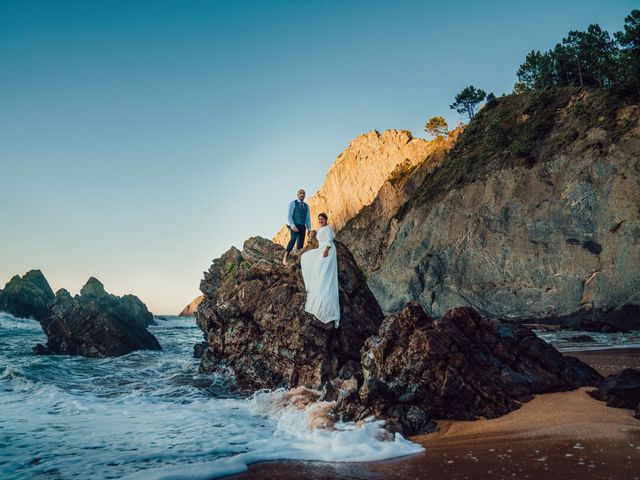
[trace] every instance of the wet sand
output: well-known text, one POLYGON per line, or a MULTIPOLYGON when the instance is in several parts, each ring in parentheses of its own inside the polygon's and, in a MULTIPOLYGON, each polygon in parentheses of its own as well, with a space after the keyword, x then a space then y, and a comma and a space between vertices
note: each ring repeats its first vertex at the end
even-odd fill
MULTIPOLYGON (((611 408, 593 399, 586 392, 592 388, 582 388, 574 391, 540 395, 508 415, 493 420, 459 421, 438 421, 440 430, 432 434, 412 437, 413 441, 421 443, 427 450, 423 453, 389 461, 360 463, 284 462, 265 462, 250 466, 246 473, 225 478, 234 480, 263 479, 430 479, 434 480, 498 478, 566 479, 571 475, 585 480, 598 479, 640 479, 640 421, 634 418, 632 410, 611 408)), ((640 349, 607 350, 569 353, 588 363, 605 375, 627 368, 640 368, 640 349)))
POLYGON ((627 368, 631 368, 640 369, 640 348, 622 348, 618 349, 613 349, 573 352, 564 352, 564 354, 576 357, 590 365, 600 373, 605 376, 618 372, 627 368))

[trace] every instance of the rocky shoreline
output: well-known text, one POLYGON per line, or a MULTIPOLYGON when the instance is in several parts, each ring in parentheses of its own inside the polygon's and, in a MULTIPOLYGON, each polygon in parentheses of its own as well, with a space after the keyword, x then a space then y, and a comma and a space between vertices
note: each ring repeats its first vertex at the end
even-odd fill
POLYGON ((410 302, 401 312, 384 316, 347 247, 337 241, 342 320, 339 329, 323 324, 304 311, 305 292, 297 260, 288 268, 281 265, 282 247, 266 239, 254 237, 246 241, 242 251, 232 248, 213 262, 201 283, 203 298, 196 314, 197 324, 203 332, 205 343, 195 346, 201 355, 200 372, 211 372, 221 369, 231 369, 242 387, 246 389, 307 387, 321 391, 320 401, 335 402, 331 414, 335 420, 363 420, 371 415, 386 420, 389 430, 409 435, 434 431, 436 418, 465 420, 498 417, 518 408, 537 394, 570 390, 600 382, 603 377, 581 360, 560 354, 555 348, 540 339, 526 326, 484 317, 470 307, 456 308, 436 320, 428 315, 420 305, 410 302))
MULTIPOLYGON (((568 392, 540 394, 517 410, 499 418, 470 421, 437 420, 438 432, 415 436, 410 439, 424 446, 425 452, 404 458, 375 462, 357 463, 280 461, 251 464, 246 473, 225 477, 229 480, 284 480, 300 478, 315 480, 330 478, 345 480, 426 478, 437 480, 472 478, 544 478, 559 480, 574 476, 590 480, 635 478, 640 455, 638 444, 640 425, 630 410, 610 408, 588 396, 589 388, 582 388, 568 392)), ((603 374, 617 374, 626 368, 640 369, 640 349, 613 349, 597 351, 573 352, 603 374)))

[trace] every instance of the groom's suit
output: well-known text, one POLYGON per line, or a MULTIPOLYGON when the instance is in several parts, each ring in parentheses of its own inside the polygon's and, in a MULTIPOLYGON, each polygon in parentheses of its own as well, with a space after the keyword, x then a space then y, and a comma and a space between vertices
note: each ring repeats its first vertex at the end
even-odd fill
POLYGON ((288 227, 290 231, 291 237, 286 249, 290 253, 297 241, 297 249, 301 250, 304 245, 305 235, 307 230, 311 231, 310 212, 309 205, 302 201, 296 199, 290 202, 288 212, 288 227), (295 232, 292 228, 293 226, 297 227, 298 232, 295 232))

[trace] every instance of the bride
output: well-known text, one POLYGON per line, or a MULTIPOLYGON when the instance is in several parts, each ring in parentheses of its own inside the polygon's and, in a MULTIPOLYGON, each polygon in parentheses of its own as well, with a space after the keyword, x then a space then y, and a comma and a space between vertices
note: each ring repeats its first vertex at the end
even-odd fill
POLYGON ((307 290, 307 299, 305 307, 305 311, 312 314, 319 320, 325 323, 334 321, 337 329, 340 317, 337 263, 337 255, 334 241, 334 233, 332 227, 327 224, 328 217, 326 213, 319 213, 318 220, 321 225, 316 234, 319 245, 317 249, 309 250, 302 254, 300 261, 303 279, 307 290))

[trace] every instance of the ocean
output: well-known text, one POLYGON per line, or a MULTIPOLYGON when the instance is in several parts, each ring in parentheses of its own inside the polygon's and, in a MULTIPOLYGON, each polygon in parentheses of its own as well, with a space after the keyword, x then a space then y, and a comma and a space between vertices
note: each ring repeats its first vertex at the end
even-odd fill
POLYGON ((397 434, 393 440, 384 440, 381 434, 382 422, 372 419, 361 426, 350 423, 337 423, 335 430, 308 428, 308 422, 318 405, 311 405, 303 410, 282 404, 283 390, 261 391, 251 395, 238 389, 231 373, 198 374, 198 360, 192 356, 194 344, 203 338, 192 317, 156 317, 157 325, 149 328, 163 347, 163 351, 140 351, 116 358, 99 359, 59 355, 35 356, 30 347, 47 341, 38 321, 17 318, 0 312, 0 476, 3 480, 20 479, 209 479, 244 471, 250 463, 266 460, 290 459, 328 461, 362 461, 387 459, 422 452, 423 448, 397 434))
MULTIPOLYGON (((30 347, 47 340, 38 322, 0 313, 0 479, 85 479, 89 478, 168 479, 209 479, 244 471, 250 463, 267 460, 309 460, 342 462, 379 460, 419 453, 423 448, 398 434, 390 441, 381 436, 382 422, 373 419, 361 426, 339 422, 334 430, 308 428, 308 422, 319 405, 315 404, 302 410, 283 404, 283 390, 257 392, 251 395, 238 389, 231 373, 198 374, 198 360, 192 356, 193 345, 203 338, 192 317, 156 317, 158 325, 149 327, 162 345, 163 351, 139 351, 117 358, 97 359, 59 355, 35 356, 30 347)), ((640 346, 640 333, 620 334, 590 334, 596 342, 576 343, 566 339, 581 332, 536 332, 563 351, 640 346)))

